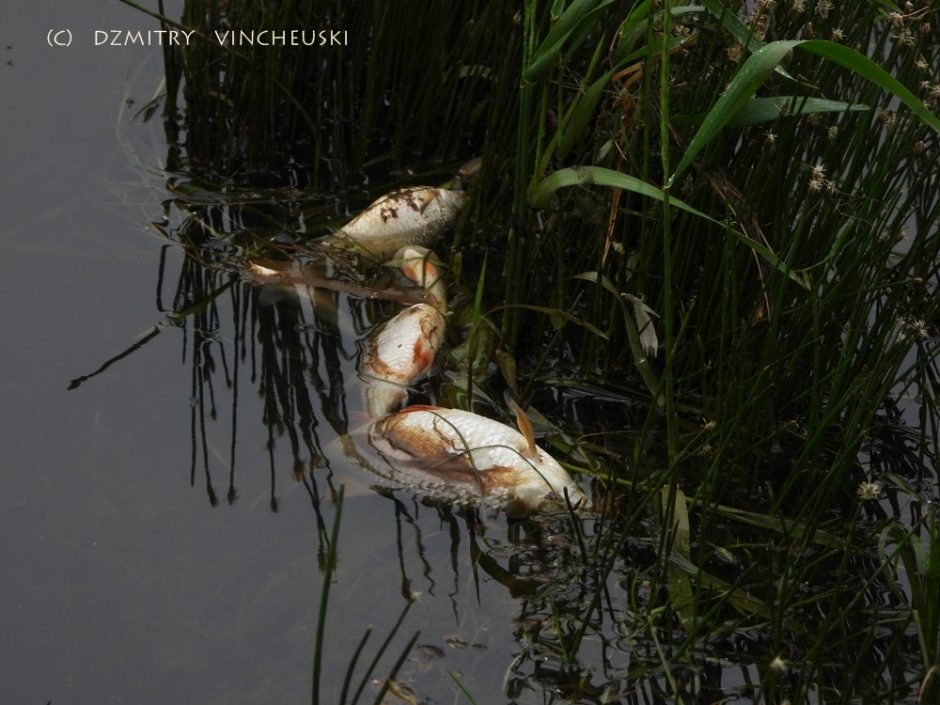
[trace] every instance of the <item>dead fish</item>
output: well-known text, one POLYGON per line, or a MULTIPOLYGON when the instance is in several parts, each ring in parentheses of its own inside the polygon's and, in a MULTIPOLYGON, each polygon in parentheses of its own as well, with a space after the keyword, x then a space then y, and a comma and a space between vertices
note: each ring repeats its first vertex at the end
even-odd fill
POLYGON ((557 461, 518 431, 497 421, 466 411, 429 406, 411 406, 375 421, 368 430, 368 442, 384 461, 383 467, 372 469, 391 483, 418 490, 432 497, 472 504, 480 503, 504 509, 511 514, 526 514, 563 499, 565 492, 572 504, 586 509, 589 503, 582 491, 557 461))
POLYGON ((369 338, 360 362, 360 370, 367 384, 367 410, 371 417, 381 416, 400 406, 407 397, 407 388, 426 374, 430 368, 443 341, 446 324, 442 313, 430 304, 420 303, 407 308, 385 323, 369 338))
POLYGON ((393 260, 398 262, 403 275, 416 285, 424 289, 426 301, 443 313, 446 313, 447 304, 446 287, 440 270, 432 260, 430 249, 418 246, 406 246, 397 251, 393 260))
POLYGON ((404 245, 429 245, 434 243, 446 229, 453 224, 466 198, 466 193, 441 188, 417 186, 398 190, 379 198, 332 236, 334 242, 353 246, 381 262, 386 260, 404 245))
POLYGON ((409 307, 385 323, 370 337, 360 361, 360 370, 366 383, 366 399, 367 411, 374 419, 401 407, 407 400, 407 388, 425 375, 432 365, 444 338, 446 323, 446 289, 440 271, 430 258, 430 251, 420 246, 407 246, 398 250, 394 260, 408 279, 425 290, 426 302, 409 307))

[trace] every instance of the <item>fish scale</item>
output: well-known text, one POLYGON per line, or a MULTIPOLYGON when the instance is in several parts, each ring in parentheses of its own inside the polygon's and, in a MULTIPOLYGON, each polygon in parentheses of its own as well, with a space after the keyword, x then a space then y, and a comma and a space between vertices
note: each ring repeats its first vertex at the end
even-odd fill
MULTIPOLYGON (((374 420, 365 433, 368 447, 358 446, 363 437, 357 432, 343 437, 344 453, 389 486, 411 489, 431 498, 460 503, 490 505, 518 515, 536 511, 565 498, 578 508, 590 508, 590 501, 553 456, 536 446, 522 410, 515 408, 522 433, 509 426, 468 411, 429 406, 413 406, 394 411, 407 401, 408 387, 422 377, 431 366, 445 335, 446 288, 424 245, 432 244, 454 221, 466 198, 463 192, 420 186, 395 191, 375 201, 329 239, 331 244, 347 245, 382 262, 393 256, 404 275, 424 290, 425 302, 408 307, 374 331, 364 347, 358 371, 367 383, 365 392, 367 411, 374 420)), ((253 264, 252 274, 264 281, 280 276, 278 271, 253 264)))
POLYGON ((467 494, 484 500, 495 499, 501 505, 525 511, 537 510, 566 494, 573 505, 588 506, 587 498, 557 461, 539 447, 531 448, 526 438, 513 428, 494 420, 463 410, 429 406, 412 406, 375 421, 369 429, 369 442, 394 472, 407 478, 409 484, 430 488, 445 494, 448 484, 461 499, 467 494))
POLYGON ((386 260, 404 245, 432 245, 454 221, 462 206, 466 197, 464 192, 424 186, 417 186, 394 191, 372 202, 366 209, 333 235, 334 239, 348 242, 379 260, 386 260))

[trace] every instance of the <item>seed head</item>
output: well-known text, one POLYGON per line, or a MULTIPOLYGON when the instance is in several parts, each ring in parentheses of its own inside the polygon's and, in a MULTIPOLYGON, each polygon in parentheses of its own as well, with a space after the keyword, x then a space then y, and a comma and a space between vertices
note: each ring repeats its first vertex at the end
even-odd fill
POLYGON ((857 492, 858 497, 863 501, 875 500, 879 498, 882 489, 880 484, 876 482, 863 481, 859 485, 857 492))
POLYGON ((928 329, 925 320, 921 319, 917 319, 907 323, 907 325, 913 337, 919 340, 925 340, 928 336, 928 329))

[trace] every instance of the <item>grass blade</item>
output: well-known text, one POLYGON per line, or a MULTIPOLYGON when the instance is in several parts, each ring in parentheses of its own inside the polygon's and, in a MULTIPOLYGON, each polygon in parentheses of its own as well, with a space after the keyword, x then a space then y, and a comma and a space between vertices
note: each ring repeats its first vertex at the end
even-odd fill
POLYGON ((766 45, 749 57, 711 109, 687 148, 683 156, 672 175, 667 181, 667 187, 671 186, 684 172, 695 158, 715 137, 728 122, 746 103, 778 65, 800 41, 780 41, 766 45))
POLYGON ((756 92, 775 68, 795 47, 823 57, 841 65, 895 95, 917 115, 921 120, 935 131, 940 132, 940 120, 927 109, 920 100, 890 74, 859 52, 837 43, 825 40, 789 40, 773 42, 764 46, 747 60, 709 112, 672 175, 667 181, 667 187, 671 186, 684 172, 695 158, 715 137, 756 92))
POLYGON ((795 44, 798 48, 823 57, 852 71, 883 89, 892 93, 928 126, 936 132, 940 132, 940 118, 930 112, 924 104, 909 90, 889 73, 865 56, 847 46, 827 40, 807 40, 795 44))
POLYGON ((336 564, 337 546, 342 510, 345 486, 341 485, 336 502, 334 519, 323 577, 323 587, 321 593, 315 640, 312 687, 312 704, 317 705, 320 701, 320 689, 323 648, 323 642, 330 589, 336 564))
POLYGON ((779 96, 767 98, 759 98, 748 101, 728 122, 728 127, 743 127, 773 121, 780 117, 794 117, 811 114, 839 112, 862 112, 872 110, 869 106, 862 104, 854 104, 838 101, 814 98, 807 98, 796 96, 779 96))
MULTIPOLYGON (((544 208, 557 190, 568 187, 592 184, 621 188, 663 202, 665 198, 664 191, 635 177, 607 168, 591 166, 582 166, 563 169, 554 172, 541 181, 531 192, 528 203, 534 208, 544 208)), ((740 241, 762 257, 775 268, 787 274, 792 281, 807 289, 807 284, 799 274, 794 271, 767 246, 732 228, 726 228, 740 241)), ((670 205, 724 227, 722 223, 675 197, 669 197, 670 205)))
MULTIPOLYGON (((574 0, 551 29, 534 53, 532 59, 522 75, 526 81, 533 81, 546 71, 560 55, 566 41, 578 24, 594 10, 598 4, 598 0, 574 0)), ((599 7, 609 4, 613 0, 605 0, 599 7)))

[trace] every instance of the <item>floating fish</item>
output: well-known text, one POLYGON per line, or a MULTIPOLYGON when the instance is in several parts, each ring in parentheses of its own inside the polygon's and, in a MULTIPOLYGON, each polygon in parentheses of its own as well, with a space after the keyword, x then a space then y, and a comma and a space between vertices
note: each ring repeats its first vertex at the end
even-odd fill
POLYGON ((371 417, 380 416, 400 406, 407 399, 407 387, 425 375, 432 365, 444 338, 445 320, 440 311, 430 304, 420 303, 407 308, 385 323, 368 340, 360 362, 360 370, 367 384, 367 410, 371 417))
POLYGON ((565 493, 572 505, 585 508, 590 504, 582 491, 557 461, 513 428, 494 420, 466 411, 429 406, 411 406, 375 421, 368 430, 368 442, 381 459, 379 466, 371 469, 389 483, 417 490, 429 496, 461 503, 489 505, 504 509, 511 514, 526 514, 552 503, 563 502, 565 493))
POLYGON ((332 236, 333 241, 351 245, 380 261, 385 261, 404 245, 429 245, 434 243, 447 228, 453 225, 467 195, 463 192, 424 186, 418 186, 398 190, 383 196, 372 203, 362 212, 332 236))
POLYGON ((430 368, 443 341, 445 332, 446 290, 440 271, 430 259, 430 250, 416 246, 407 246, 396 252, 394 260, 408 279, 425 290, 426 301, 407 308, 385 323, 370 337, 360 361, 360 370, 366 383, 366 399, 367 411, 371 417, 382 416, 402 406, 407 400, 407 388, 426 374, 430 368))
POLYGON ((399 267, 406 278, 425 290, 426 302, 432 305, 444 314, 447 308, 446 286, 440 271, 431 258, 431 252, 426 248, 418 246, 405 246, 396 253, 394 259, 399 262, 399 267))

